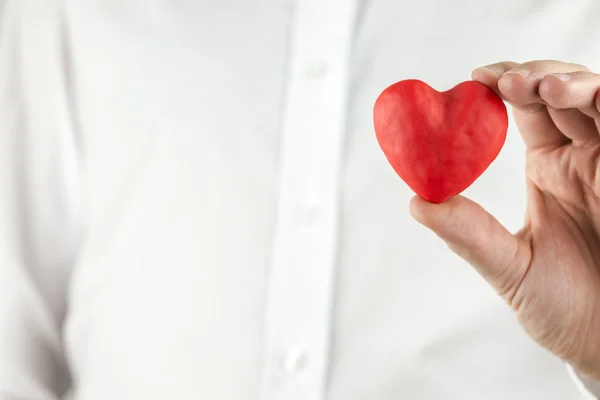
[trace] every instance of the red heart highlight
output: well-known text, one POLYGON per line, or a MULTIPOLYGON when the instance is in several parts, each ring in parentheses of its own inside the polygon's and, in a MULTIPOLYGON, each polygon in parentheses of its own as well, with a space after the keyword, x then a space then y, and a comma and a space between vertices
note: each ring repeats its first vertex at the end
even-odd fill
POLYGON ((480 82, 474 81, 462 82, 446 92, 439 92, 420 80, 404 80, 391 85, 380 94, 374 105, 374 126, 378 142, 390 164, 403 181, 418 195, 427 201, 439 203, 459 194, 472 184, 489 166, 496 158, 505 142, 508 125, 508 117, 505 104, 495 92, 480 82))

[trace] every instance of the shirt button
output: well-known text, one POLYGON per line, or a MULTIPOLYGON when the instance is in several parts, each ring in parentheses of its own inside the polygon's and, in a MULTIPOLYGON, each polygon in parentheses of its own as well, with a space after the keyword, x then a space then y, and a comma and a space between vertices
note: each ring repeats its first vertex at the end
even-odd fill
POLYGON ((320 213, 320 209, 318 205, 310 203, 307 204, 295 206, 294 215, 295 222, 297 226, 310 227, 318 221, 320 213))
POLYGON ((307 77, 314 78, 321 78, 325 76, 329 70, 329 65, 326 61, 322 60, 315 60, 308 65, 307 66, 305 72, 307 77))
POLYGON ((319 219, 320 209, 316 204, 311 204, 306 207, 305 214, 305 220, 308 225, 312 225, 314 223, 319 219))
POLYGON ((284 355, 282 364, 284 372, 293 373, 299 372, 306 367, 307 357, 305 350, 299 346, 292 346, 284 355))

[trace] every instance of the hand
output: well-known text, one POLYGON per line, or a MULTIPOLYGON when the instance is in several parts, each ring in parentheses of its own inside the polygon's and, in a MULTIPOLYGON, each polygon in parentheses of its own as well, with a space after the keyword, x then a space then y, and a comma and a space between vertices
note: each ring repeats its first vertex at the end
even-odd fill
POLYGON ((515 235, 511 234, 493 217, 472 201, 460 196, 441 204, 431 204, 415 196, 410 207, 413 217, 432 230, 446 242, 452 250, 471 264, 497 291, 513 309, 527 332, 533 339, 591 379, 600 380, 600 76, 580 65, 551 61, 534 61, 522 64, 504 62, 477 69, 472 73, 473 79, 486 84, 512 105, 515 119, 527 148, 526 167, 528 200, 524 228, 515 235))

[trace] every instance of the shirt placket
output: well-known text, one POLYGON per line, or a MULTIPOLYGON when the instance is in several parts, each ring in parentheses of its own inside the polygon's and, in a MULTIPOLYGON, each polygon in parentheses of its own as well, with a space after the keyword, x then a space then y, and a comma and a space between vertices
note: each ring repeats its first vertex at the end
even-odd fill
POLYGON ((356 0, 303 0, 296 2, 291 30, 288 67, 281 133, 280 177, 277 215, 267 301, 264 376, 261 400, 324 400, 329 361, 332 303, 338 238, 340 173, 346 124, 347 89, 349 78, 350 54, 356 15, 356 0))

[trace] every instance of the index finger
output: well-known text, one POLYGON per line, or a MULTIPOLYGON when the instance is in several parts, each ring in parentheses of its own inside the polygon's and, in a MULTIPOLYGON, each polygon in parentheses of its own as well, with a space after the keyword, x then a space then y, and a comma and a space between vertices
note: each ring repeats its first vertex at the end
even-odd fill
POLYGON ((545 75, 555 73, 566 73, 575 71, 586 70, 585 66, 551 60, 542 60, 519 64, 511 62, 503 62, 477 69, 473 73, 473 78, 478 80, 487 85, 494 84, 502 97, 513 106, 513 113, 520 132, 527 147, 534 149, 545 147, 556 147, 569 142, 568 138, 561 132, 552 119, 546 106, 546 102, 540 97, 539 86, 545 75))

